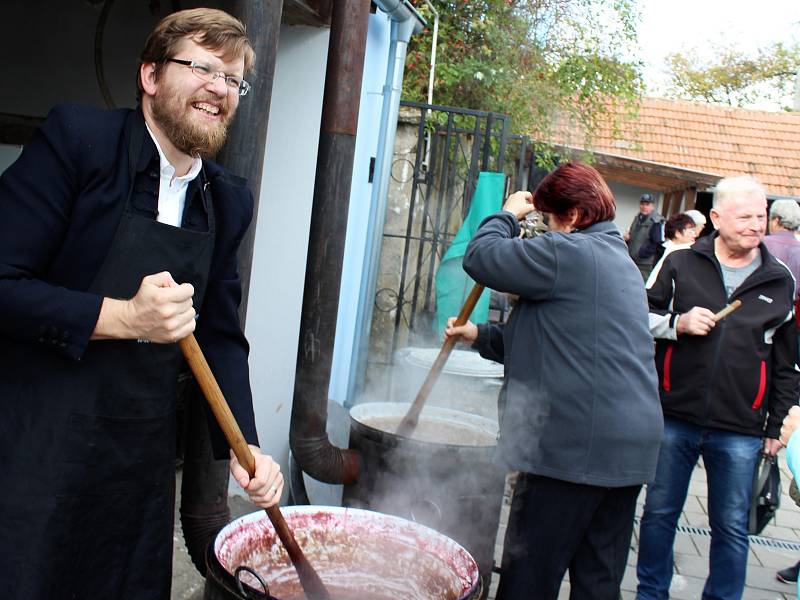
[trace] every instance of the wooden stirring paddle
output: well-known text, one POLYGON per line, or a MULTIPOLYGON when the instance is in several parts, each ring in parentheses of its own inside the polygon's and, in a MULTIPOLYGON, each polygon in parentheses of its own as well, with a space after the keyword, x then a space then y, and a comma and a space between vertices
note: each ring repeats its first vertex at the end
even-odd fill
MULTIPOLYGON (((417 427, 420 413, 432 388, 439 376, 452 350, 460 336, 453 336, 445 341, 418 393, 407 413, 400 422, 396 433, 401 436, 411 437, 417 427)), ((484 290, 484 286, 476 283, 473 287, 462 308, 454 324, 456 327, 464 325, 468 320, 479 298, 484 290)))
MULTIPOLYGON (((205 396, 214 415, 239 462, 252 478, 255 474, 255 460, 207 362, 194 335, 191 334, 178 343, 199 385, 205 396)), ((284 545, 291 560, 298 574, 301 585, 309 600, 330 600, 330 596, 321 579, 303 553, 277 505, 264 509, 279 538, 284 545)))

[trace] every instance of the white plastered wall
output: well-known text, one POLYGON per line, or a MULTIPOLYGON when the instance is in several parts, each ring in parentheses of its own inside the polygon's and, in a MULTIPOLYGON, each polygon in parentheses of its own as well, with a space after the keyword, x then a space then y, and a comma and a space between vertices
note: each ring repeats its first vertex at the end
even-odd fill
POLYGON ((616 201, 617 205, 616 217, 614 221, 622 233, 627 231, 630 226, 633 219, 639 211, 639 204, 641 195, 645 193, 650 193, 656 201, 655 211, 660 211, 662 200, 662 194, 656 191, 640 187, 613 181, 607 181, 616 201))
MULTIPOLYGON (((245 333, 251 345, 250 376, 258 431, 262 449, 280 462, 283 472, 288 473, 289 432, 310 220, 311 215, 329 36, 330 29, 320 28, 281 26, 268 127, 263 175, 259 203, 245 333)), ((234 483, 230 491, 241 491, 234 483)))

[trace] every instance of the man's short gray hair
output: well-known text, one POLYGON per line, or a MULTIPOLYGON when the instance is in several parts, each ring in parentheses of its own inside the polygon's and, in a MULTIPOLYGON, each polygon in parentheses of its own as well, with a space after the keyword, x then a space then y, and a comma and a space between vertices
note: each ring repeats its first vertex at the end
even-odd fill
POLYGON ((741 175, 743 176, 729 177, 723 179, 716 185, 713 204, 715 208, 729 198, 743 195, 758 194, 766 198, 766 193, 764 188, 757 179, 750 175, 741 175))
POLYGON ((780 225, 786 229, 794 231, 800 228, 800 206, 796 201, 785 199, 783 200, 777 200, 773 202, 770 208, 769 215, 770 219, 777 218, 780 225))

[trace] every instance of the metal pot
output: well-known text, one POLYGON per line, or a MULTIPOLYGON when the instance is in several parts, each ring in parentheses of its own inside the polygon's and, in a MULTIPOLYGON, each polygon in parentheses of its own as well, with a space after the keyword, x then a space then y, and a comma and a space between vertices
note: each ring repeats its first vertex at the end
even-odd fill
POLYGON ((487 594, 494 562, 495 544, 505 483, 505 470, 493 462, 498 428, 495 421, 458 411, 428 405, 423 409, 414 439, 403 438, 393 433, 409 407, 409 403, 364 403, 351 409, 350 448, 361 452, 363 466, 359 479, 355 484, 344 486, 343 505, 370 509, 414 520, 441 532, 463 546, 476 560, 487 594))
MULTIPOLYGON (((465 600, 478 597, 480 580, 476 563, 466 550, 445 536, 417 523, 396 517, 359 509, 321 506, 295 506, 281 509, 301 548, 322 579, 334 600, 374 600, 401 598, 424 600, 465 600)), ((304 598, 295 570, 264 512, 260 511, 235 520, 220 531, 208 553, 208 570, 204 600, 223 600, 265 598, 288 600, 304 598), (248 567, 262 579, 270 595, 265 594, 261 583, 248 571, 236 573, 241 566, 248 567)))
MULTIPOLYGON (((481 416, 496 422, 498 417, 496 398, 503 381, 504 371, 503 365, 483 358, 475 351, 455 348, 451 352, 439 375, 436 385, 431 389, 425 405, 447 408, 469 414, 481 416)), ((440 348, 406 347, 397 351, 395 355, 394 367, 391 377, 390 397, 384 400, 405 402, 415 397, 440 352, 440 348)))

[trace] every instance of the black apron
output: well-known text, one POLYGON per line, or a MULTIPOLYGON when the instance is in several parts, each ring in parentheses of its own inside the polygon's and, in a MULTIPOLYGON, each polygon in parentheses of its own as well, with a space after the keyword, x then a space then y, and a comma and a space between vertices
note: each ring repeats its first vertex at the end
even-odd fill
MULTIPOLYGON (((0 594, 5 599, 168 600, 170 595, 175 484, 176 386, 182 359, 178 344, 145 343, 134 340, 91 341, 79 363, 43 352, 25 359, 41 361, 41 380, 22 385, 15 399, 29 415, 15 415, 25 431, 16 447, 31 455, 27 472, 24 465, 8 481, 27 482, 0 506, 15 513, 2 521, 12 528, 26 523, 22 531, 0 532, 0 594)), ((131 184, 124 211, 109 252, 89 291, 108 297, 132 298, 146 275, 169 270, 176 282, 193 284, 195 308, 201 304, 208 277, 214 245, 214 212, 207 184, 200 190, 208 217, 208 231, 202 232, 173 227, 134 213, 131 201, 137 174, 135 167, 146 133, 140 112, 132 114, 129 145, 131 184)))

